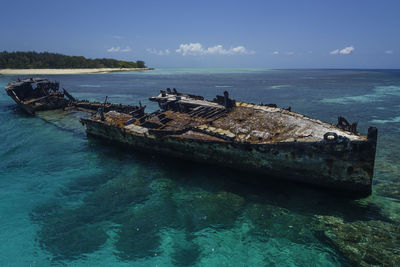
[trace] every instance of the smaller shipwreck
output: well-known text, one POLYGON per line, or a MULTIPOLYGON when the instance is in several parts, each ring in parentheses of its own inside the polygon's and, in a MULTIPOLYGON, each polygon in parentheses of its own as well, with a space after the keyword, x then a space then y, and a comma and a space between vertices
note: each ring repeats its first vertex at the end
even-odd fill
POLYGON ((77 109, 97 112, 100 107, 105 112, 113 110, 118 112, 127 113, 140 110, 144 110, 145 107, 118 104, 114 104, 107 102, 107 96, 103 103, 99 102, 83 100, 79 100, 75 98, 64 88, 60 89, 60 84, 56 81, 53 82, 47 79, 41 78, 28 78, 30 79, 19 80, 8 84, 5 88, 8 95, 25 111, 30 114, 33 114, 38 111, 61 109, 66 109, 77 108, 77 109))
POLYGON ((163 154, 197 162, 209 163, 241 170, 260 173, 264 176, 266 181, 278 178, 316 185, 334 189, 339 192, 352 192, 357 195, 365 196, 371 194, 377 138, 377 128, 369 127, 367 137, 355 131, 357 124, 351 124, 343 118, 339 116, 338 125, 334 125, 310 118, 287 109, 279 108, 275 105, 259 105, 236 101, 230 98, 228 92, 209 101, 200 96, 179 93, 175 90, 168 89, 149 99, 158 103, 161 110, 151 113, 145 113, 144 110, 128 112, 118 112, 114 110, 107 112, 101 109, 94 117, 80 119, 88 135, 110 140, 129 146, 133 149, 163 154))
POLYGON ((5 88, 8 95, 24 110, 30 114, 33 114, 37 111, 56 109, 62 108, 66 107, 73 98, 69 99, 66 98, 72 97, 65 90, 63 91, 60 90, 58 82, 52 82, 46 79, 40 78, 30 78, 9 83, 5 88))

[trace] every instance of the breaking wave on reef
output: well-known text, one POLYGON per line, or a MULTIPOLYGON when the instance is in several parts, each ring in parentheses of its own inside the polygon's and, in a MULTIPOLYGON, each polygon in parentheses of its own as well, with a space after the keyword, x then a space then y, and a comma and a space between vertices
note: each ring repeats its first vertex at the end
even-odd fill
POLYGON ((373 123, 383 124, 386 123, 400 123, 400 116, 392 118, 389 119, 383 120, 376 119, 370 121, 373 123))
POLYGON ((97 85, 87 84, 83 84, 78 86, 83 87, 97 88, 102 87, 101 85, 97 85))
POLYGON ((283 84, 279 85, 275 85, 269 86, 269 89, 278 89, 290 87, 291 86, 286 84, 283 84))
POLYGON ((385 98, 394 96, 399 97, 400 95, 400 86, 378 86, 373 89, 373 93, 355 96, 347 96, 335 98, 325 98, 321 100, 322 102, 327 103, 341 104, 364 103, 375 102, 379 101, 383 101, 386 99, 385 98))

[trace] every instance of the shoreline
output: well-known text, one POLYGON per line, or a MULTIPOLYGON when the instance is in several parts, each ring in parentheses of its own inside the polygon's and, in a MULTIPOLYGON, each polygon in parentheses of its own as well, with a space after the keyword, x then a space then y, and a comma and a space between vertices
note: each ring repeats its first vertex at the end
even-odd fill
POLYGON ((7 75, 50 75, 71 74, 96 74, 116 72, 126 72, 139 71, 152 70, 155 68, 97 68, 93 69, 0 69, 0 74, 7 75))

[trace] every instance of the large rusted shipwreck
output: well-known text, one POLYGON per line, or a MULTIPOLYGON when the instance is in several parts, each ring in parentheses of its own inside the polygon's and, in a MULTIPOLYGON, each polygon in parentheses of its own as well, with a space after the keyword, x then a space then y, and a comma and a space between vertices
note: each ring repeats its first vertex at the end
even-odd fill
POLYGON ((350 192, 360 195, 369 195, 371 191, 377 138, 377 128, 369 127, 367 136, 362 135, 356 131, 356 124, 350 124, 341 116, 336 126, 272 105, 262 105, 240 102, 230 99, 227 92, 209 102, 200 96, 179 93, 175 90, 167 89, 149 100, 158 102, 161 110, 151 113, 145 113, 143 108, 127 112, 120 112, 113 110, 106 112, 100 108, 97 114, 89 118, 82 118, 81 122, 85 125, 87 134, 121 143, 134 149, 164 154, 194 161, 216 164, 246 171, 261 173, 265 180, 274 178, 291 180, 330 188, 340 192, 350 192))

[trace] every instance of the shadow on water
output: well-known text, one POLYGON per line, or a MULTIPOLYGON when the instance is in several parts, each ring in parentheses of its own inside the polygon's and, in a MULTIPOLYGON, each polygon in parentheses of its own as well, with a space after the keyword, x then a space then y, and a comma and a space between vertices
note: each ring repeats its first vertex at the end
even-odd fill
POLYGON ((9 104, 7 105, 0 105, 0 110, 1 112, 5 112, 12 113, 15 117, 28 118, 32 118, 35 116, 30 114, 29 114, 19 107, 18 105, 14 104, 9 104))
POLYGON ((17 118, 22 119, 35 119, 39 118, 50 125, 55 127, 60 130, 70 132, 76 136, 81 138, 85 136, 85 131, 83 127, 80 122, 80 118, 87 117, 95 113, 87 111, 72 109, 68 110, 57 109, 59 110, 39 111, 33 115, 29 114, 17 105, 13 104, 15 105, 0 106, 0 112, 3 111, 10 113, 17 118))

